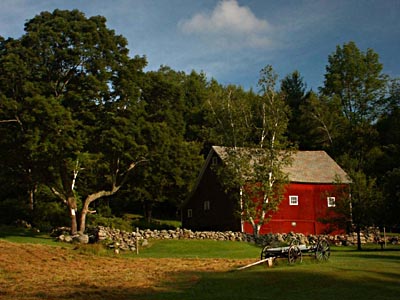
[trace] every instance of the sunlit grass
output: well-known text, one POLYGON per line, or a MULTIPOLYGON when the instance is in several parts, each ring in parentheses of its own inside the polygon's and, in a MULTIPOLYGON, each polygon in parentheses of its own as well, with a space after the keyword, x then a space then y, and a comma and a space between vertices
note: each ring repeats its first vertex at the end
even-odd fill
MULTIPOLYGON (((235 259, 256 258, 260 255, 261 248, 252 244, 241 242, 225 241, 203 240, 154 240, 149 242, 149 246, 140 248, 138 257, 167 258, 220 258, 235 259)), ((137 254, 133 254, 134 257, 137 254)))

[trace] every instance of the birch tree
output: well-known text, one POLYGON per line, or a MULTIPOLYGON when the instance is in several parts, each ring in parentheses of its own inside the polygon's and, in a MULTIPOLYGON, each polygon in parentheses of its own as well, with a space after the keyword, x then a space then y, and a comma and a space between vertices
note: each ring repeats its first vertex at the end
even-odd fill
POLYGON ((229 89, 216 100, 210 100, 211 111, 216 120, 216 127, 223 135, 220 140, 225 143, 227 155, 224 159, 224 164, 217 171, 225 189, 233 194, 240 207, 240 216, 242 220, 250 223, 253 228, 254 235, 257 236, 262 225, 267 223, 280 204, 284 191, 284 187, 287 179, 282 170, 284 166, 290 164, 291 151, 284 136, 288 122, 288 108, 284 100, 284 95, 276 90, 276 85, 278 77, 271 66, 267 66, 261 70, 258 85, 260 89, 258 95, 249 94, 240 98, 235 98, 236 94, 231 93, 229 89))

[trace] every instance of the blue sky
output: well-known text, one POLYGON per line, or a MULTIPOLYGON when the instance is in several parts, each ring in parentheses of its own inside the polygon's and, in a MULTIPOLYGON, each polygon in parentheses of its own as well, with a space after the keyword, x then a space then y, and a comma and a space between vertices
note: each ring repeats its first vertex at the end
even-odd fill
POLYGON ((62 9, 79 9, 88 17, 95 15, 101 15, 107 17, 107 27, 127 38, 131 55, 146 55, 148 62, 147 70, 156 70, 162 65, 166 65, 178 71, 190 72, 192 69, 205 72, 208 78, 212 77, 222 84, 233 84, 240 85, 247 89, 252 87, 256 90, 260 70, 268 64, 272 65, 281 78, 295 70, 299 70, 308 87, 315 90, 323 84, 325 69, 329 55, 333 53, 338 46, 353 40, 362 51, 371 48, 378 53, 384 66, 383 72, 393 78, 400 77, 400 0, 192 0, 0 0, 0 36, 18 38, 23 34, 24 23, 42 11, 52 11, 57 8, 62 9))

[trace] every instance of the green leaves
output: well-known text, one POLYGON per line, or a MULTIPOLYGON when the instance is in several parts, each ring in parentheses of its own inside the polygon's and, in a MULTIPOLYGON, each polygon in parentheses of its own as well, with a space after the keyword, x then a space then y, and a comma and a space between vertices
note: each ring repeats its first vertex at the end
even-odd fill
POLYGON ((328 59, 329 63, 326 68, 324 87, 322 89, 323 94, 330 96, 336 95, 340 98, 342 106, 342 111, 351 124, 355 125, 364 121, 371 122, 375 120, 380 108, 379 103, 385 92, 386 77, 382 73, 383 66, 379 61, 379 56, 372 49, 368 49, 365 53, 359 50, 353 41, 346 44, 343 47, 337 46, 336 52, 330 55, 328 59))

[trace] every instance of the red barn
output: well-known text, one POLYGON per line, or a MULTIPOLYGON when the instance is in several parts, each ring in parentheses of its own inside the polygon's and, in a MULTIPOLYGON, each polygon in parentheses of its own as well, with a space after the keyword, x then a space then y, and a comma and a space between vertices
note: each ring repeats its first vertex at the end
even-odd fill
MULTIPOLYGON (((336 214, 333 209, 338 199, 338 179, 342 186, 350 183, 346 172, 324 151, 298 151, 293 154, 291 166, 285 167, 284 172, 289 176, 289 183, 286 187, 284 199, 279 206, 279 210, 272 215, 272 219, 260 228, 260 234, 273 233, 285 233, 293 231, 298 233, 311 234, 331 233, 336 224, 329 224, 320 221, 336 214)), ((220 164, 226 154, 225 147, 213 146, 204 164, 192 193, 187 202, 183 205, 182 214, 182 227, 193 230, 234 231, 241 231, 253 233, 252 225, 242 222, 237 213, 239 204, 233 202, 229 196, 225 193, 212 167, 216 164, 220 164)))

